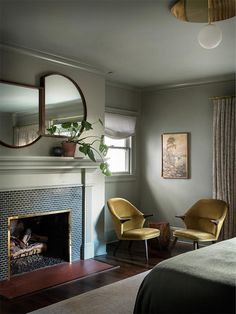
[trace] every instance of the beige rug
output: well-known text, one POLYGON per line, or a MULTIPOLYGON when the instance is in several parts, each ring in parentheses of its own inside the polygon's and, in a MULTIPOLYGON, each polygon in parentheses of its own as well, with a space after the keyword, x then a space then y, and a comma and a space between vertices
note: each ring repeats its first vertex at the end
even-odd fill
POLYGON ((85 293, 63 301, 59 302, 38 310, 29 313, 34 314, 74 314, 72 313, 85 314, 132 314, 137 293, 140 285, 143 279, 150 271, 147 271, 142 273, 117 282, 85 293))

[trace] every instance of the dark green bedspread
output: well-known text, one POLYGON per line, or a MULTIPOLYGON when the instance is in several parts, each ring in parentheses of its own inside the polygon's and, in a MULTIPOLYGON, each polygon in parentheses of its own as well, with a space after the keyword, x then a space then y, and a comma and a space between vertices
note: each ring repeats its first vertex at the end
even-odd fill
POLYGON ((235 314, 236 294, 236 237, 201 249, 183 254, 160 263, 146 276, 140 287, 137 297, 134 312, 136 314, 189 313, 187 314, 198 313, 215 313, 230 313, 235 314))

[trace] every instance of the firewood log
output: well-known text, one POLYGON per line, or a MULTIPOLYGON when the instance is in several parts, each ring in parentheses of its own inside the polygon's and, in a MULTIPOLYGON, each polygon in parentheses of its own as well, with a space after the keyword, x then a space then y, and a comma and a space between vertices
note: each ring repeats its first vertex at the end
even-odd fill
POLYGON ((22 242, 26 244, 24 245, 28 245, 28 243, 31 237, 31 229, 27 228, 29 229, 26 229, 26 231, 23 237, 22 242))
POLYGON ((31 245, 30 245, 24 249, 19 249, 19 248, 14 251, 11 251, 11 258, 15 259, 18 258, 28 256, 34 254, 39 254, 45 252, 47 249, 47 245, 44 243, 36 243, 31 245))

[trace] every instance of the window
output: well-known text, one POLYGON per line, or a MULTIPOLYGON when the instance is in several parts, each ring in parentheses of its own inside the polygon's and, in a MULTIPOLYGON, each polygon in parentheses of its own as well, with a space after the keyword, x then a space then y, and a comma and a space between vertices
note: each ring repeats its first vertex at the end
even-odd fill
POLYGON ((52 134, 57 135, 71 137, 72 135, 72 134, 76 133, 76 131, 72 131, 72 128, 68 129, 63 128, 62 125, 63 123, 72 122, 70 123, 75 122, 79 124, 81 124, 82 119, 81 116, 72 116, 74 117, 69 117, 59 118, 51 120, 46 121, 47 129, 52 127, 55 126, 56 128, 55 132, 52 134))
POLYGON ((105 136, 105 140, 106 146, 107 144, 109 148, 107 156, 108 160, 109 167, 112 173, 116 174, 120 173, 121 174, 130 174, 131 172, 131 146, 132 140, 131 136, 125 139, 113 139, 107 136, 105 136))
POLYGON ((109 148, 107 156, 108 160, 107 160, 110 169, 113 174, 128 175, 133 173, 134 169, 132 169, 134 165, 133 161, 134 159, 134 151, 133 147, 135 135, 136 121, 136 116, 129 116, 121 114, 112 113, 108 112, 110 113, 105 113, 105 143, 109 148))

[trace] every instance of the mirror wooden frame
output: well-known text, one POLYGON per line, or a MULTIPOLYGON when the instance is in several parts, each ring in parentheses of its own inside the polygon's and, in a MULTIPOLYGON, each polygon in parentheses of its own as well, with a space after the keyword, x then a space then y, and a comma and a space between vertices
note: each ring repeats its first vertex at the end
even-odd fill
MULTIPOLYGON (((82 100, 84 116, 83 114, 83 120, 87 120, 87 107, 84 95, 81 89, 75 81, 71 78, 66 75, 56 72, 50 72, 40 77, 40 85, 39 87, 32 85, 28 84, 24 84, 12 81, 4 80, 0 79, 0 83, 1 83, 23 87, 35 89, 37 89, 39 93, 38 106, 38 112, 39 118, 38 116, 39 128, 39 134, 37 138, 33 141, 25 145, 18 146, 9 144, 4 142, 5 141, 0 140, 0 145, 10 148, 23 148, 31 145, 38 141, 42 136, 45 137, 53 137, 66 138, 66 136, 45 134, 45 78, 51 75, 59 75, 71 81, 78 91, 82 100)), ((83 130, 83 128, 81 128, 81 133, 83 130)))
MULTIPOLYGON (((42 89, 43 94, 42 96, 43 100, 42 111, 42 125, 41 123, 42 131, 42 136, 47 137, 51 137, 66 138, 66 136, 60 135, 55 135, 45 134, 45 79, 50 76, 53 75, 59 75, 67 79, 72 82, 78 91, 80 95, 82 101, 84 114, 83 119, 84 120, 88 119, 87 118, 87 107, 85 98, 83 93, 80 87, 79 86, 73 79, 66 75, 58 72, 50 72, 40 77, 40 86, 42 89)), ((81 128, 81 133, 83 130, 83 128, 81 128)))
POLYGON ((27 147, 33 144, 39 140, 41 138, 42 134, 42 124, 43 118, 42 114, 43 102, 43 88, 28 84, 24 84, 12 81, 4 80, 1 79, 0 82, 5 84, 28 88, 37 89, 39 93, 38 106, 38 110, 39 118, 38 116, 39 126, 39 134, 37 138, 31 142, 25 145, 18 146, 9 144, 4 142, 5 141, 0 140, 0 145, 2 145, 9 148, 22 148, 27 147))

